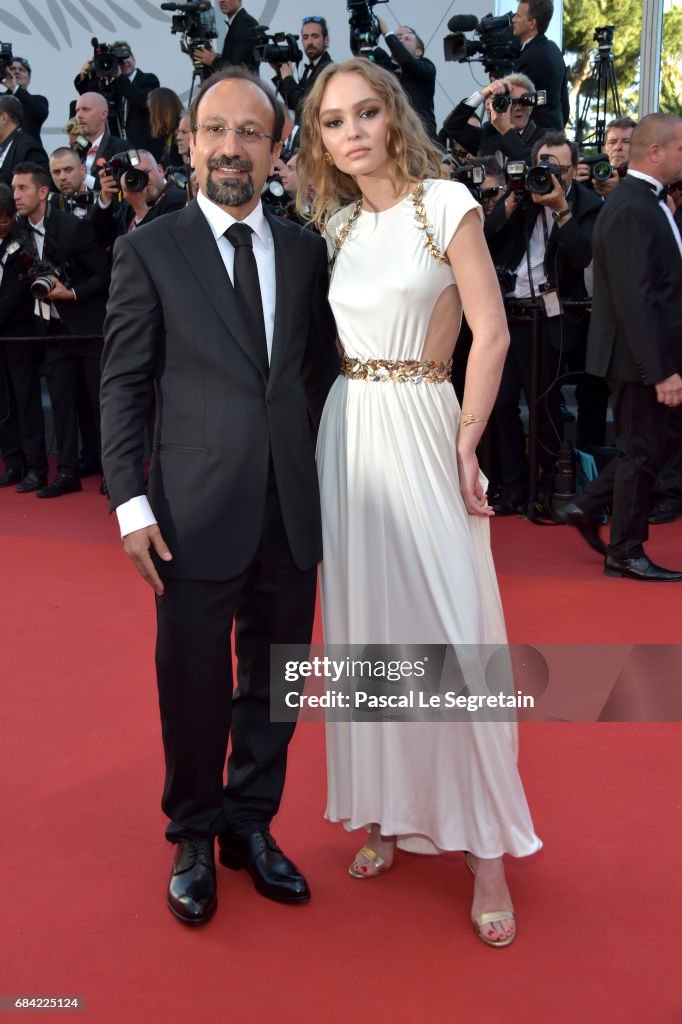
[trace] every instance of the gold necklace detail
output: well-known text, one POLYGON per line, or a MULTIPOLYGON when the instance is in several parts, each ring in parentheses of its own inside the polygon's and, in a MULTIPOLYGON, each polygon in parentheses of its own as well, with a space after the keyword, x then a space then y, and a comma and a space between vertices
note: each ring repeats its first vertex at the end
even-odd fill
MULTIPOLYGON (((435 234, 434 228, 428 220, 423 202, 424 192, 424 183, 420 182, 410 196, 414 208, 418 229, 424 233, 424 244, 427 251, 438 263, 443 264, 448 262, 447 254, 442 252, 434 240, 435 234)), ((339 229, 336 237, 334 251, 330 263, 329 271, 331 276, 340 250, 347 239, 354 223, 360 214, 362 206, 362 197, 356 201, 349 218, 339 229)))

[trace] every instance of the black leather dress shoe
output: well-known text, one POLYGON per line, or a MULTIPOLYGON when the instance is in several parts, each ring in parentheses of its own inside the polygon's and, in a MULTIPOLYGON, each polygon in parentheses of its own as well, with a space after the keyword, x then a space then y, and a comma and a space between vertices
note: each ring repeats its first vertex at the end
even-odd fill
POLYGON ((220 863, 234 870, 246 868, 250 873, 257 891, 265 897, 284 903, 302 903, 310 900, 310 893, 306 880, 295 865, 287 858, 277 845, 268 829, 263 829, 254 832, 245 839, 235 840, 219 835, 219 857, 220 863))
POLYGON ((671 499, 662 498, 654 504, 648 518, 649 523, 653 525, 658 525, 672 523, 682 516, 682 502, 671 499))
POLYGON ((16 487, 17 493, 29 493, 37 491, 45 486, 46 482, 46 477, 31 469, 16 487))
POLYGON ((555 510, 554 517, 559 522, 576 528, 584 540, 593 550, 602 555, 606 555, 606 547, 599 534, 600 520, 586 513, 573 502, 569 502, 555 510))
POLYGON ((42 487, 37 491, 36 496, 40 498, 54 498, 69 493, 82 491, 82 485, 79 477, 62 474, 58 474, 50 485, 42 487))
POLYGON ((182 922, 193 925, 200 925, 209 920, 217 906, 215 861, 214 856, 214 840, 200 838, 181 842, 176 845, 172 871, 168 888, 167 902, 172 913, 182 922))
POLYGON ((607 554, 604 567, 604 574, 613 577, 623 577, 652 582, 669 582, 682 580, 682 571, 669 570, 655 564, 645 555, 635 558, 628 558, 620 559, 607 554))
POLYGON ((17 468, 9 467, 0 476, 0 488, 14 485, 20 482, 23 476, 23 472, 17 468))

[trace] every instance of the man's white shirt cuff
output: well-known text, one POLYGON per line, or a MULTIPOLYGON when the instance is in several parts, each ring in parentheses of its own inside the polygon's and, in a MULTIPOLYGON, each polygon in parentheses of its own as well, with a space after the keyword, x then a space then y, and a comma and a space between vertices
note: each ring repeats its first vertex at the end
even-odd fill
POLYGON ((156 520, 146 495, 139 495, 125 502, 116 508, 120 531, 122 538, 135 531, 156 524, 156 520))

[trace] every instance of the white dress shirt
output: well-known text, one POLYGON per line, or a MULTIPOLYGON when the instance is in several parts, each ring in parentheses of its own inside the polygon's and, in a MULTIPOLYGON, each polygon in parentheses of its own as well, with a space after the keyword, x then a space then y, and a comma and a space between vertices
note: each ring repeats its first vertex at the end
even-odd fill
MULTIPOLYGON (((258 271, 263 307, 268 357, 270 362, 273 339, 276 296, 274 244, 270 228, 260 203, 242 222, 253 229, 253 248, 258 271)), ((224 232, 236 221, 231 215, 211 201, 200 190, 197 196, 198 204, 207 221, 215 239, 228 276, 234 283, 234 248, 224 236, 224 232)), ((146 496, 140 494, 117 507, 116 511, 122 538, 134 531, 155 524, 156 520, 146 496)))
POLYGON ((99 178, 93 173, 92 169, 98 154, 97 151, 93 152, 93 149, 98 149, 102 142, 104 131, 98 138, 93 141, 90 150, 86 156, 86 174, 85 181, 86 187, 92 190, 99 188, 99 178))

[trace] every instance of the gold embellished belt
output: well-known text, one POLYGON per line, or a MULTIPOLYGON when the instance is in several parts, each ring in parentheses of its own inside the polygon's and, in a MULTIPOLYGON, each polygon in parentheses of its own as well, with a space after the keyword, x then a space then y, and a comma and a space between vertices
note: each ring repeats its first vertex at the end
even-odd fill
POLYGON ((374 359, 363 361, 343 356, 341 362, 341 374, 351 379, 384 382, 409 383, 440 383, 447 382, 451 379, 452 359, 446 362, 430 360, 423 361, 374 359))

